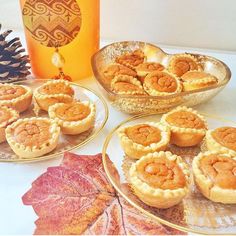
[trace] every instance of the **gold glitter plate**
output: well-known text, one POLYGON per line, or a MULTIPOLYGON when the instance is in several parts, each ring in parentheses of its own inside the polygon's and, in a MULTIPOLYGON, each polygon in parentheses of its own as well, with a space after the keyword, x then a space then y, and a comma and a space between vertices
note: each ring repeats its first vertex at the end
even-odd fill
MULTIPOLYGON (((147 215, 161 223, 180 230, 200 234, 231 234, 236 235, 236 204, 225 204, 215 203, 205 198, 198 190, 194 183, 191 175, 191 189, 190 194, 185 197, 182 203, 168 209, 159 209, 147 206, 143 203, 134 195, 130 189, 127 181, 128 177, 127 173, 131 165, 136 160, 132 160, 125 156, 124 152, 120 145, 117 130, 121 127, 129 125, 133 125, 149 121, 154 122, 158 122, 161 116, 156 114, 151 114, 149 115, 142 115, 136 116, 123 122, 118 126, 112 130, 106 139, 103 148, 103 162, 106 173, 110 181, 118 192, 132 205, 141 211, 142 213, 147 215)), ((201 149, 205 150, 203 143, 201 147, 181 148, 174 146, 169 146, 168 148, 171 152, 181 156, 184 159, 191 170, 191 164, 193 157, 199 153, 201 149)), ((211 115, 203 114, 207 120, 210 128, 211 129, 222 126, 236 126, 236 123, 219 118, 211 115)))
POLYGON ((147 56, 147 61, 152 61, 159 62, 167 68, 172 55, 165 52, 160 48, 154 45, 147 43, 135 41, 125 41, 111 44, 98 51, 92 58, 92 67, 96 79, 101 86, 104 94, 115 108, 129 114, 154 113, 164 113, 179 105, 192 106, 206 102, 212 98, 223 89, 230 80, 231 76, 231 72, 228 66, 218 59, 204 55, 187 53, 196 57, 204 71, 217 77, 219 81, 218 84, 192 91, 182 92, 178 94, 163 96, 137 96, 121 94, 117 94, 112 91, 103 73, 106 67, 114 62, 116 57, 128 52, 131 52, 137 49, 143 50, 147 56))
MULTIPOLYGON (((19 158, 11 149, 7 142, 0 144, 0 162, 32 162, 46 160, 54 158, 59 157, 66 151, 70 151, 81 147, 96 137, 104 127, 108 118, 108 109, 106 103, 102 97, 95 92, 89 89, 74 83, 71 84, 75 92, 75 99, 83 101, 90 101, 94 103, 96 107, 96 115, 94 127, 87 131, 81 134, 72 136, 60 134, 59 142, 55 150, 43 156, 34 158, 19 158)), ((47 82, 47 80, 37 80, 31 79, 29 80, 15 83, 30 87, 33 90, 38 87, 47 82)), ((19 116, 22 118, 35 116, 33 109, 33 103, 30 108, 19 116)), ((42 117, 48 117, 48 114, 46 112, 40 111, 39 116, 42 117)))

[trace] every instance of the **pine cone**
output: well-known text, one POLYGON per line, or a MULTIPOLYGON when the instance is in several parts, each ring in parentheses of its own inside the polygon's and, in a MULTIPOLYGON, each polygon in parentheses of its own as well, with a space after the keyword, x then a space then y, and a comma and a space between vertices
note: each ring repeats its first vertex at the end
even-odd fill
MULTIPOLYGON (((30 73, 29 59, 28 55, 25 54, 25 49, 23 48, 19 38, 14 38, 10 40, 6 40, 7 36, 12 32, 12 30, 8 30, 0 34, 0 82, 11 82, 20 80, 24 80, 30 73)), ((1 29, 1 23, 0 25, 0 31, 1 29)))

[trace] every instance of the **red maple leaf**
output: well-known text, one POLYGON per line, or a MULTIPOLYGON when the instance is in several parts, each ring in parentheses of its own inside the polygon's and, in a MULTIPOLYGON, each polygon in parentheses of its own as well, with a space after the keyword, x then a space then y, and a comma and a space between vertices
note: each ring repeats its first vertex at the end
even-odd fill
POLYGON ((120 196, 116 193, 114 189, 108 181, 103 168, 101 154, 93 156, 80 156, 70 153, 66 153, 61 165, 57 167, 51 167, 47 169, 47 172, 42 175, 32 183, 32 187, 22 198, 24 205, 32 205, 39 218, 35 223, 36 227, 35 234, 85 234, 106 235, 149 234, 184 234, 181 232, 165 227, 158 223, 151 220, 139 212, 129 204, 120 196))

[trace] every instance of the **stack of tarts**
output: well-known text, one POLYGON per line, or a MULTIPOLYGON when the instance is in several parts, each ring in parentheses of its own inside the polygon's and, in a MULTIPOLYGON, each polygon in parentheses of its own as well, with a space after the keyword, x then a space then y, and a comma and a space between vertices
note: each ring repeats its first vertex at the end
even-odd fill
POLYGON ((74 99, 74 90, 68 81, 60 80, 53 80, 45 83, 41 86, 37 88, 32 92, 30 88, 26 86, 11 84, 0 84, 0 143, 7 142, 18 157, 23 158, 31 158, 43 156, 56 148, 59 140, 60 134, 73 135, 78 135, 92 128, 94 124, 96 110, 95 105, 90 102, 78 101, 74 99), (46 118, 38 117, 22 118, 26 116, 20 114, 27 110, 31 105, 33 99, 35 109, 38 113, 40 109, 48 113, 46 118))
POLYGON ((118 133, 121 146, 124 151, 126 156, 124 160, 132 163, 129 167, 124 169, 129 184, 133 192, 141 201, 150 206, 158 208, 169 208, 181 202, 188 194, 192 185, 190 175, 193 175, 195 184, 203 195, 211 201, 230 204, 236 204, 236 128, 232 127, 220 127, 214 130, 209 130, 207 123, 203 116, 191 108, 183 107, 178 107, 168 113, 164 114, 159 122, 146 122, 119 128, 118 133), (176 146, 182 149, 199 146, 203 150, 194 157, 190 166, 187 164, 185 159, 172 153, 170 146, 176 146))
POLYGON ((166 67, 158 62, 148 61, 147 57, 142 50, 139 49, 134 51, 125 53, 115 58, 113 63, 107 66, 103 72, 105 82, 115 94, 139 95, 162 96, 172 95, 186 91, 197 90, 218 84, 218 80, 214 75, 204 72, 200 62, 197 58, 189 54, 176 54, 172 55, 166 67))

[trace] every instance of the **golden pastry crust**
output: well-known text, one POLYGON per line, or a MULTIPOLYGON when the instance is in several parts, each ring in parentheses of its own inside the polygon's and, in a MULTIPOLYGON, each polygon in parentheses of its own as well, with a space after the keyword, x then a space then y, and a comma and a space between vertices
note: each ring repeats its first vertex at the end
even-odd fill
POLYGON ((118 63, 128 67, 132 69, 133 69, 140 64, 144 62, 145 62, 146 58, 143 51, 139 49, 132 52, 128 52, 120 56, 115 59, 116 63, 118 63))
POLYGON ((19 113, 11 108, 9 108, 5 106, 0 106, 0 143, 5 142, 6 140, 5 130, 7 126, 16 121, 19 117, 19 113))
POLYGON ((217 152, 213 152, 207 151, 209 152, 201 153, 193 159, 192 167, 193 171, 194 177, 195 182, 201 192, 204 196, 212 201, 217 202, 228 204, 236 204, 236 158, 232 159, 229 155, 217 152))
POLYGON ((144 95, 145 93, 141 84, 137 79, 131 76, 123 75, 117 75, 119 76, 115 76, 111 83, 111 87, 112 91, 118 94, 122 94, 137 95, 144 95))
POLYGON ((82 133, 88 130, 93 126, 95 121, 96 109, 95 105, 89 102, 85 101, 86 102, 74 102, 70 104, 67 104, 59 103, 49 107, 49 117, 57 122, 61 128, 62 133, 66 134, 75 135, 82 133))
POLYGON ((194 56, 187 54, 176 54, 171 57, 170 62, 168 67, 168 71, 174 74, 179 77, 180 77, 189 71, 196 70, 201 70, 201 68, 194 56))
POLYGON ((145 91, 150 95, 155 96, 164 96, 179 93, 182 91, 182 85, 179 79, 175 76, 165 71, 154 71, 146 76, 144 80, 143 86, 145 91))
POLYGON ((232 156, 236 156, 236 128, 234 127, 221 127, 214 130, 208 130, 206 134, 206 139, 205 139, 208 150, 213 151, 217 151, 219 152, 228 154, 232 156))
POLYGON ((138 76, 137 75, 136 71, 133 71, 135 70, 129 68, 129 67, 119 64, 112 64, 110 65, 105 69, 103 73, 107 81, 107 82, 111 83, 112 79, 114 79, 115 76, 120 75, 126 75, 134 77, 138 76))
POLYGON ((176 145, 182 147, 194 146, 200 143, 203 139, 206 133, 207 129, 207 124, 204 118, 204 117, 197 113, 198 112, 192 109, 193 108, 181 107, 176 107, 178 108, 174 109, 168 113, 163 115, 161 119, 161 122, 169 127, 171 131, 171 137, 170 141, 171 143, 176 145))
POLYGON ((0 106, 6 106, 15 110, 21 113, 28 109, 31 104, 32 100, 32 91, 29 87, 21 85, 11 84, 0 84, 0 106))
POLYGON ((50 152, 56 148, 58 141, 60 132, 60 128, 56 122, 50 119, 46 118, 39 118, 33 117, 31 118, 20 119, 10 125, 6 129, 6 138, 8 143, 14 152, 21 158, 29 158, 38 157, 50 152))
POLYGON ((218 83, 218 79, 214 76, 208 73, 201 71, 189 71, 186 73, 181 77, 183 81, 183 85, 184 91, 189 91, 203 88, 215 85, 218 83))
POLYGON ((146 122, 138 125, 133 126, 129 126, 120 128, 118 132, 118 137, 119 135, 121 145, 124 151, 129 157, 134 159, 138 159, 143 156, 153 152, 166 150, 167 145, 168 145, 170 138, 170 132, 168 127, 164 126, 159 123, 150 122, 146 122), (133 130, 135 139, 129 133, 127 136, 127 130, 134 127, 135 129, 133 130), (155 140, 155 137, 153 137, 153 133, 160 138, 155 140), (144 143, 144 140, 146 140, 146 143, 144 143), (148 144, 148 140, 150 140, 149 142, 148 144), (152 128, 153 126, 154 130, 152 128))
POLYGON ((40 110, 41 109, 47 111, 49 107, 57 103, 70 103, 73 101, 74 91, 69 82, 64 80, 51 80, 39 87, 34 91, 34 97, 37 104, 40 110))
POLYGON ((189 190, 189 178, 190 174, 187 166, 180 157, 169 152, 165 152, 161 151, 161 152, 150 153, 139 160, 137 162, 133 163, 129 171, 129 178, 132 189, 137 196, 145 203, 150 206, 158 208, 168 208, 180 203, 187 194, 189 190))

